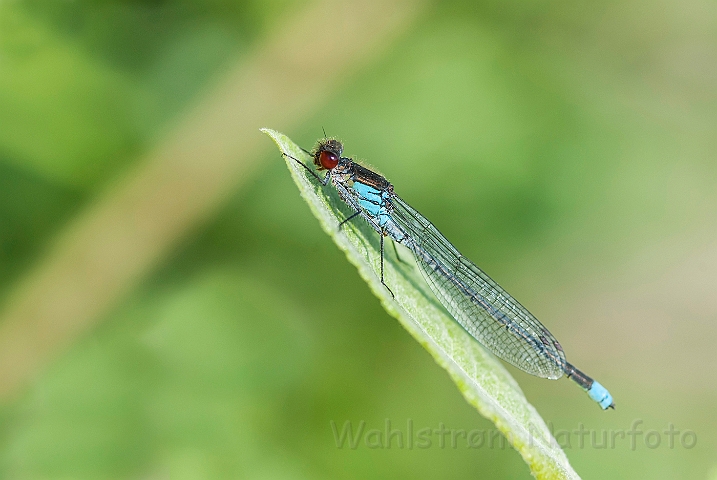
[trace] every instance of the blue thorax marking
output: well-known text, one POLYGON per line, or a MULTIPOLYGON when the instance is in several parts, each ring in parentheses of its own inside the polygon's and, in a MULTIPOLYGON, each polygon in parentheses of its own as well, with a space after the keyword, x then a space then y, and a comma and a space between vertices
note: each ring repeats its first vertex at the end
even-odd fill
POLYGON ((384 203, 388 198, 388 192, 381 191, 372 186, 362 183, 358 181, 354 181, 352 187, 359 197, 359 204, 371 217, 378 218, 379 222, 379 225, 384 226, 388 219, 388 213, 384 203))

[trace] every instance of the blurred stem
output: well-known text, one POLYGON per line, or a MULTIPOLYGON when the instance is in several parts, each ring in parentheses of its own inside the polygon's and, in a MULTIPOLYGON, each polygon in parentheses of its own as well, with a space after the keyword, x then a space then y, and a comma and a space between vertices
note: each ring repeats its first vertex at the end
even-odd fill
POLYGON ((288 131, 319 106, 345 77, 367 62, 411 24, 421 9, 421 0, 322 1, 316 2, 295 17, 289 19, 248 58, 241 60, 197 106, 188 110, 172 130, 122 180, 102 194, 63 231, 43 260, 21 281, 10 295, 0 318, 0 398, 7 399, 29 382, 55 355, 83 333, 147 275, 178 241, 254 174, 262 151, 271 147, 258 130, 268 124, 288 131))

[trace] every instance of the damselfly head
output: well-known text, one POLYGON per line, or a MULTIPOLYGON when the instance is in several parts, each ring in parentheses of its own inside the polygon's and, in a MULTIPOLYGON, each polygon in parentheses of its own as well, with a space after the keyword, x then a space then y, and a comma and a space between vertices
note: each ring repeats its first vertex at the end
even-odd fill
POLYGON ((338 165, 343 149, 343 145, 338 140, 332 139, 325 139, 320 141, 314 151, 314 162, 319 170, 330 170, 334 168, 338 165))

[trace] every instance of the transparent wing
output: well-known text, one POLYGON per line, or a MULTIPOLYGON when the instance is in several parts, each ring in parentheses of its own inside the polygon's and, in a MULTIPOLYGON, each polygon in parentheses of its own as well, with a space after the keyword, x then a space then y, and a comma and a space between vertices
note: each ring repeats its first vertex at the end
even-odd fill
POLYGON ((392 210, 390 217, 407 235, 401 242, 413 251, 420 269, 433 292, 455 319, 474 337, 498 357, 526 372, 543 378, 556 379, 562 376, 566 362, 565 355, 559 343, 547 329, 525 308, 478 267, 459 253, 456 249, 438 230, 433 224, 393 193, 390 200, 392 210))

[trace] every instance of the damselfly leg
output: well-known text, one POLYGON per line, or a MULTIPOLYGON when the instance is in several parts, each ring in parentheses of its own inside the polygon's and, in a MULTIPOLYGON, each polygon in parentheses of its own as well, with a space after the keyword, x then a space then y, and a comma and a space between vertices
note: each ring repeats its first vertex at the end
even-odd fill
POLYGON ((392 296, 394 299, 395 297, 392 291, 384 281, 384 234, 380 232, 380 278, 381 282, 386 288, 392 296))

